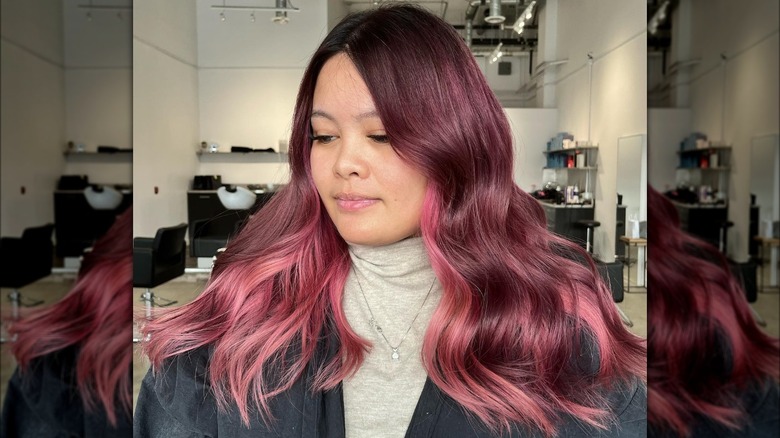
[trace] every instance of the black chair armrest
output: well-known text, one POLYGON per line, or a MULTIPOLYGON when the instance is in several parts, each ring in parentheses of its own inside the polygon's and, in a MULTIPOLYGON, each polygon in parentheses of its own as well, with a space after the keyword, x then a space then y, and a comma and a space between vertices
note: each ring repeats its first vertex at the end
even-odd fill
POLYGON ((140 247, 133 247, 133 287, 152 287, 154 267, 154 254, 152 248, 140 247))
POLYGON ((9 237, 2 237, 0 240, 0 249, 4 255, 9 255, 7 256, 13 257, 13 253, 19 252, 23 250, 24 246, 24 242, 21 238, 9 237))
POLYGON ((133 246, 135 251, 135 248, 149 248, 149 249, 153 248, 154 240, 153 238, 139 237, 137 237, 133 239, 133 246))
POLYGON ((192 226, 193 234, 192 239, 199 237, 204 234, 206 234, 209 228, 209 223, 213 220, 210 218, 208 219, 203 219, 197 220, 192 222, 192 226))

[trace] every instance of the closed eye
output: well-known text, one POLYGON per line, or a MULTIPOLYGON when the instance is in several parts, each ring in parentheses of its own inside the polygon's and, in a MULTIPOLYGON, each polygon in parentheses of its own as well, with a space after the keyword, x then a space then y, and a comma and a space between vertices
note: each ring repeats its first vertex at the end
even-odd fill
POLYGON ((386 135, 369 135, 368 137, 378 143, 388 143, 389 141, 388 136, 386 135))
POLYGON ((336 136, 328 135, 310 135, 309 137, 312 142, 314 142, 322 144, 327 144, 333 141, 337 138, 336 136))

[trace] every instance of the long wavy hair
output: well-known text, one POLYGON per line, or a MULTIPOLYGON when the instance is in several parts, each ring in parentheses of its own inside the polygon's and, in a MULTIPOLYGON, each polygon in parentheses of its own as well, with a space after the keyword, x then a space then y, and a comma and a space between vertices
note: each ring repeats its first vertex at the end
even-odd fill
POLYGON ((645 374, 644 342, 623 327, 608 290, 583 249, 548 232, 542 207, 513 182, 513 145, 508 121, 467 46, 449 24, 418 7, 395 5, 348 16, 332 30, 314 54, 300 84, 290 142, 291 181, 256 214, 216 261, 208 286, 196 300, 145 325, 144 332, 152 336, 145 349, 156 368, 166 359, 207 344, 214 347, 208 370, 217 402, 224 408, 234 401, 244 422, 248 422, 250 406, 255 408, 269 422, 268 399, 286 390, 303 374, 327 323, 340 342, 337 356, 317 370, 311 390, 329 390, 356 372, 371 344, 351 330, 342 307, 342 295, 351 264, 347 246, 325 211, 312 179, 310 161, 310 119, 316 80, 324 64, 337 53, 345 53, 356 66, 371 93, 391 145, 399 155, 429 179, 419 229, 434 270, 443 287, 443 296, 426 330, 421 358, 430 378, 442 390, 497 432, 517 423, 554 435, 560 415, 572 415, 590 424, 606 426, 608 416, 602 389, 645 374), (582 354, 583 339, 590 339, 600 358, 589 377, 571 361, 582 354), (577 254, 584 263, 563 256, 577 254), (267 370, 279 378, 269 380, 267 370))
POLYGON ((59 302, 47 308, 10 323, 9 333, 17 338, 11 345, 11 351, 17 360, 22 379, 34 359, 74 346, 78 348, 75 373, 78 390, 87 411, 93 412, 102 407, 110 424, 115 426, 120 412, 130 419, 132 408, 130 366, 132 362, 132 316, 129 310, 132 303, 132 208, 128 208, 118 217, 110 228, 94 245, 91 252, 85 254, 75 283, 70 291, 59 302))
POLYGON ((732 429, 739 429, 748 420, 741 394, 748 390, 750 385, 780 378, 780 343, 763 332, 756 324, 741 286, 730 270, 727 259, 713 246, 682 231, 677 213, 672 203, 652 188, 648 186, 648 227, 649 241, 648 334, 648 421, 651 427, 672 432, 679 436, 688 436, 697 420, 708 419, 732 429))

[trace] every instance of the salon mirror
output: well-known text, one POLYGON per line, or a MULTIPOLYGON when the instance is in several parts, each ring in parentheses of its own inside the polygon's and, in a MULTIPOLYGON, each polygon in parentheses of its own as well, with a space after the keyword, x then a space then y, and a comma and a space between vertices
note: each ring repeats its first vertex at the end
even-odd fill
MULTIPOLYGON (((633 135, 618 138, 618 150, 616 167, 617 171, 617 177, 616 186, 618 198, 617 222, 616 255, 626 263, 630 262, 639 266, 644 266, 645 252, 640 250, 638 254, 636 248, 631 246, 632 253, 627 255, 624 241, 620 241, 620 236, 638 237, 642 235, 642 224, 647 221, 646 202, 647 172, 647 140, 646 135, 633 135), (637 221, 634 226, 632 221, 637 221)), ((631 269, 631 278, 626 279, 631 287, 635 286, 644 287, 644 269, 631 269)))
POLYGON ((751 202, 750 237, 749 254, 758 262, 758 284, 761 292, 769 292, 773 290, 777 294, 778 282, 778 245, 771 242, 778 240, 778 222, 780 214, 780 140, 777 134, 756 136, 751 139, 751 150, 750 155, 751 165, 750 180, 751 202))

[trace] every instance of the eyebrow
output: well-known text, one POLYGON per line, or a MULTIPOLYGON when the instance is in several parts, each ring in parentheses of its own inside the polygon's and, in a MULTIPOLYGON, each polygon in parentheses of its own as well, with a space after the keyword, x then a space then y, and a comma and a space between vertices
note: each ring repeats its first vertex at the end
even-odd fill
MULTIPOLYGON (((358 121, 368 118, 379 118, 379 113, 375 110, 371 110, 358 114, 353 118, 358 121)), ((311 118, 324 118, 335 122, 335 117, 328 113, 324 111, 320 110, 313 110, 311 114, 311 118)))

